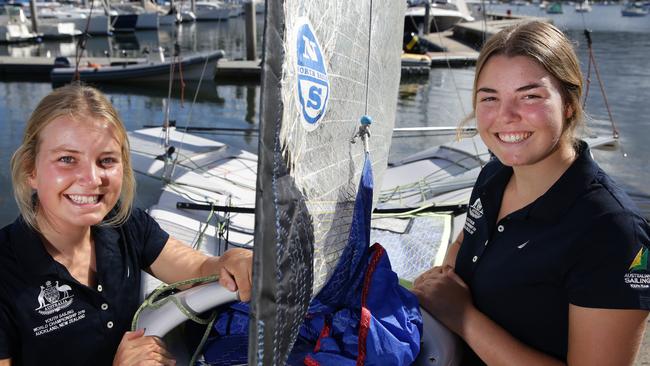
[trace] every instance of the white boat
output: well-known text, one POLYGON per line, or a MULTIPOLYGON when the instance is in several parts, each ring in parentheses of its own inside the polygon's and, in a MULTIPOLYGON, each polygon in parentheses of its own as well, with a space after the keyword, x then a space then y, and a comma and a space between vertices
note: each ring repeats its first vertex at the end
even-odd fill
POLYGON ((187 10, 183 10, 182 12, 181 10, 181 21, 185 23, 190 23, 196 21, 196 15, 191 11, 187 10))
POLYGON ((243 4, 243 0, 219 0, 219 2, 223 3, 230 11, 230 17, 237 17, 243 14, 244 13, 243 4))
POLYGON ((33 41, 38 40, 42 37, 42 34, 35 33, 31 31, 24 13, 20 7, 10 6, 0 7, 0 43, 16 43, 33 41))
MULTIPOLYGON (((197 21, 202 21, 225 20, 229 19, 231 15, 231 8, 222 2, 212 1, 199 1, 195 2, 195 6, 194 13, 197 21)), ((183 5, 182 9, 187 11, 191 11, 191 5, 186 2, 183 5)))
POLYGON ((58 22, 53 24, 43 23, 38 23, 38 31, 43 34, 43 39, 67 39, 82 35, 81 30, 77 29, 73 22, 58 22))
POLYGON ((196 15, 189 8, 185 7, 180 7, 175 4, 170 6, 170 7, 166 14, 159 15, 159 25, 166 25, 179 24, 183 22, 187 23, 196 21, 196 15))
MULTIPOLYGON (((440 32, 451 28, 458 23, 474 21, 474 19, 471 15, 468 7, 464 0, 437 0, 431 2, 429 12, 429 22, 430 32, 440 32)), ((423 4, 408 7, 405 13, 405 31, 418 33, 422 28, 426 10, 423 4)))
POLYGON ((135 29, 159 29, 159 16, 158 12, 154 11, 146 11, 142 6, 138 6, 131 3, 120 3, 118 4, 112 4, 111 8, 115 10, 120 14, 135 14, 137 18, 135 26, 135 29))
MULTIPOLYGON (((165 130, 158 128, 137 130, 129 133, 133 168, 140 178, 147 177, 166 182, 156 205, 149 208, 150 215, 168 232, 185 243, 192 244, 211 255, 219 255, 230 246, 252 248, 253 242, 254 216, 252 212, 255 205, 255 185, 257 166, 257 156, 248 152, 233 148, 218 142, 190 134, 185 134, 172 127, 165 130), (166 152, 161 144, 165 139, 167 131, 169 146, 174 146, 176 150, 167 156, 167 160, 157 157, 166 152), (225 207, 231 207, 250 212, 223 212, 225 207), (228 225, 223 227, 227 219, 228 225)), ((156 288, 160 282, 149 276, 143 286, 143 291, 146 295, 156 288)))
POLYGON ((584 1, 576 3, 575 8, 575 12, 587 13, 592 11, 592 7, 589 1, 590 0, 584 0, 584 1))
MULTIPOLYGON (((80 65, 78 71, 80 80, 88 82, 103 83, 139 83, 143 81, 150 82, 169 82, 170 65, 178 61, 164 57, 162 49, 159 48, 158 52, 149 53, 149 59, 145 62, 130 64, 119 63, 110 65, 80 65)), ((223 50, 218 51, 201 52, 190 55, 184 56, 178 62, 182 63, 183 80, 187 81, 198 80, 202 78, 213 78, 217 61, 224 56, 223 50)), ((74 64, 67 67, 55 67, 50 74, 52 85, 61 85, 72 81, 77 70, 74 64)))
POLYGON ((649 9, 640 2, 632 2, 634 3, 629 3, 625 5, 621 11, 622 16, 631 17, 642 17, 648 15, 649 9))
POLYGON ((563 11, 562 2, 559 1, 555 1, 547 5, 546 9, 546 13, 549 14, 563 14, 563 11))
MULTIPOLYGON (((80 35, 83 33, 76 26, 74 22, 68 21, 67 22, 61 21, 52 22, 50 19, 38 19, 37 24, 38 28, 36 32, 33 28, 33 25, 31 19, 31 14, 28 7, 15 7, 11 10, 18 13, 14 16, 17 23, 25 24, 32 32, 41 34, 43 39, 69 39, 80 35)), ((36 3, 37 9, 44 4, 49 4, 47 3, 36 3)), ((56 6, 60 6, 58 2, 56 6)))
POLYGON ((182 17, 180 13, 175 12, 173 13, 163 15, 159 15, 159 25, 169 25, 178 24, 182 22, 182 17))
POLYGON ((95 8, 91 14, 90 9, 79 8, 70 5, 54 6, 47 5, 38 8, 38 16, 39 24, 48 25, 53 25, 61 23, 74 23, 75 28, 83 32, 87 31, 90 35, 108 35, 112 34, 112 30, 109 16, 104 14, 104 10, 95 8))

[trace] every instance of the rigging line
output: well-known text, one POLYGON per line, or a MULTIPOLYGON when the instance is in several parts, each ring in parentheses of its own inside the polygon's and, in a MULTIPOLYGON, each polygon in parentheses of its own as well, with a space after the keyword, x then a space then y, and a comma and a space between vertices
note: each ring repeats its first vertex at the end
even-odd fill
POLYGON ((595 58, 593 51, 591 35, 589 30, 585 29, 584 34, 587 39, 589 55, 590 60, 590 64, 593 64, 594 70, 596 74, 599 84, 600 89, 609 117, 612 128, 613 136, 616 140, 619 136, 619 132, 616 126, 608 101, 606 93, 604 87, 595 58))
MULTIPOLYGON (((451 78, 455 93, 460 106, 462 115, 467 116, 465 109, 461 96, 459 92, 459 88, 452 69, 450 61, 448 55, 448 50, 443 52, 444 54, 446 65, 451 78)), ((440 44, 443 45, 442 35, 438 27, 435 17, 432 17, 434 26, 439 39, 440 44)), ((474 148, 475 156, 479 158, 479 150, 475 140, 472 137, 472 144, 474 148)), ((484 17, 483 22, 487 29, 487 22, 484 17)))
POLYGON ((368 38, 367 66, 366 73, 366 77, 365 100, 365 115, 369 114, 368 113, 368 104, 369 84, 370 62, 371 43, 372 29, 372 14, 373 4, 372 0, 370 0, 369 4, 370 8, 369 15, 368 38))
POLYGON ((194 107, 196 103, 201 86, 202 82, 209 60, 209 55, 205 55, 205 60, 200 77, 199 81, 197 85, 193 100, 188 114, 188 118, 186 123, 185 128, 182 134, 176 157, 173 161, 171 171, 173 175, 173 173, 184 144, 184 139, 187 134, 188 129, 191 123, 193 112, 194 107))
POLYGON ((86 42, 89 35, 88 33, 89 29, 89 24, 91 19, 94 6, 94 1, 91 2, 90 9, 83 34, 77 43, 75 53, 75 70, 72 81, 80 81, 79 65, 84 51, 86 47, 86 42))
POLYGON ((482 25, 482 35, 481 33, 482 43, 480 44, 485 44, 486 40, 487 28, 487 17, 486 0, 481 0, 481 5, 482 25))
MULTIPOLYGON (((484 30, 482 33, 482 37, 483 43, 482 41, 481 48, 482 48, 486 41, 486 36, 488 27, 487 22, 487 15, 485 7, 485 0, 482 0, 483 15, 482 24, 484 30)), ((481 159, 480 160, 480 155, 477 143, 476 144, 476 140, 473 135, 471 138, 473 148, 474 148, 475 156, 478 160, 482 168, 485 165, 481 159)), ((461 108, 465 116, 465 112, 461 101, 461 108)), ((460 99, 460 95, 456 87, 456 93, 460 99)), ((477 133, 478 135, 478 128, 477 133)), ((476 73, 476 68, 475 71, 476 73)))
POLYGON ((170 67, 168 89, 167 102, 166 102, 164 118, 163 124, 164 136, 164 148, 166 151, 169 146, 170 134, 170 127, 169 118, 171 102, 171 94, 173 83, 173 79, 175 67, 173 60, 170 63, 170 67))
POLYGON ((586 104, 588 99, 591 82, 591 67, 592 63, 591 61, 591 57, 589 57, 589 59, 587 71, 585 80, 586 84, 585 92, 582 106, 583 110, 586 108, 586 104))
POLYGON ((181 108, 184 108, 184 98, 185 94, 184 93, 186 84, 184 80, 182 66, 182 60, 180 46, 176 42, 175 47, 176 59, 178 64, 179 74, 179 81, 181 88, 181 95, 180 99, 181 103, 181 108))
MULTIPOLYGON (((586 24, 585 18, 585 14, 583 10, 580 14, 581 14, 581 18, 583 27, 583 29, 587 29, 586 24)), ((579 0, 579 1, 583 1, 582 3, 578 2, 578 4, 585 4, 583 0, 579 0)), ((581 5, 577 5, 579 6, 581 5)))
MULTIPOLYGON (((453 71, 451 65, 449 57, 449 51, 447 50, 443 52, 444 54, 446 65, 452 80, 458 101, 461 108, 461 112, 464 116, 466 114, 464 105, 462 99, 458 90, 459 90, 453 71)), ((434 15, 432 18, 436 33, 439 39, 440 45, 444 47, 443 39, 436 20, 434 15)))

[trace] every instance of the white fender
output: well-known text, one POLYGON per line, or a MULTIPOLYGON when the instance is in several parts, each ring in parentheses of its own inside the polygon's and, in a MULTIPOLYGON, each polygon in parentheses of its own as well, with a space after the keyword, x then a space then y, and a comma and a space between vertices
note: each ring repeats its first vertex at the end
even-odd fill
POLYGON ((461 355, 461 350, 458 337, 441 323, 430 315, 427 311, 421 308, 421 312, 423 319, 423 335, 421 341, 421 347, 419 355, 413 364, 415 366, 455 366, 460 365, 461 355))
MULTIPOLYGON (((232 292, 221 286, 216 282, 212 282, 185 290, 169 296, 175 298, 180 304, 184 305, 186 309, 195 314, 199 314, 220 305, 239 300, 238 292, 232 292)), ((145 328, 145 335, 163 337, 171 330, 187 320, 188 318, 172 300, 166 302, 161 306, 157 308, 150 307, 143 309, 139 316, 137 323, 137 329, 145 328)))

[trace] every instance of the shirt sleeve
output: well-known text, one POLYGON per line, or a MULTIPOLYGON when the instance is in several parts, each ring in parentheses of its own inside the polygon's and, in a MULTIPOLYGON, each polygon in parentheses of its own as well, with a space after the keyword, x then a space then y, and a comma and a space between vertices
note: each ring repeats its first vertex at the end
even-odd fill
POLYGON ((143 269, 148 268, 156 259, 169 239, 169 234, 163 230, 157 222, 146 212, 135 207, 132 212, 129 220, 133 230, 135 230, 137 239, 136 243, 140 258, 139 261, 143 269))
POLYGON ((605 215, 595 221, 587 230, 573 254, 575 261, 567 273, 566 283, 569 302, 578 306, 594 308, 623 309, 637 309, 650 310, 650 272, 648 266, 649 231, 647 222, 642 218, 629 212, 621 212, 605 215))

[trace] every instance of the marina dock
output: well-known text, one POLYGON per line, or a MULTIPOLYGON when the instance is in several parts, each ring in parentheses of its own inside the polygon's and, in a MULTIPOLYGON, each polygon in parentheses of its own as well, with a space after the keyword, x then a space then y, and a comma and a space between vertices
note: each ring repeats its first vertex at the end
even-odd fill
POLYGON ((510 15, 494 13, 495 14, 487 14, 488 20, 484 21, 465 22, 457 24, 450 30, 422 35, 422 37, 436 46, 447 51, 437 52, 430 52, 427 54, 431 59, 431 67, 463 67, 475 64, 481 47, 485 40, 506 27, 524 21, 537 20, 550 22, 551 20, 547 18, 525 17, 515 17, 510 15))
POLYGON ((236 60, 220 59, 218 62, 216 67, 214 80, 218 83, 230 83, 255 81, 259 82, 261 73, 261 60, 236 60))
MULTIPOLYGON (((550 19, 525 16, 511 16, 507 14, 488 14, 488 20, 460 23, 449 30, 443 32, 426 34, 420 36, 444 51, 438 52, 428 52, 427 55, 430 60, 429 67, 467 67, 475 64, 478 57, 478 51, 485 40, 503 28, 518 22, 534 19, 550 21, 550 19)), ((54 66, 55 57, 20 57, 0 56, 0 79, 9 80, 41 81, 46 82, 50 81, 50 73, 54 66)), ((261 61, 220 59, 214 70, 214 78, 216 82, 226 84, 254 82, 259 82, 261 71, 261 61)), ((124 65, 145 62, 145 58, 107 57, 85 57, 80 62, 80 66, 97 65, 124 65)), ((403 58, 402 67, 402 75, 428 75, 427 63, 412 57, 407 60, 403 58)), ((70 55, 67 59, 70 65, 74 65, 74 57, 70 55)))

